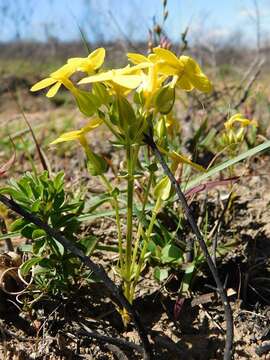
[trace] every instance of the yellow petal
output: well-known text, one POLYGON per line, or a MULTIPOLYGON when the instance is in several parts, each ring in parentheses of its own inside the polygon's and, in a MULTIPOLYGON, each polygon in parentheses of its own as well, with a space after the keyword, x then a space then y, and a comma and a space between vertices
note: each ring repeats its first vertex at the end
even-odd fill
POLYGON ((93 69, 95 69, 95 70, 101 67, 104 62, 106 52, 104 48, 99 48, 97 49, 88 55, 88 59, 92 61, 91 62, 93 65, 93 69))
POLYGON ((212 85, 208 78, 207 77, 202 71, 200 67, 196 62, 195 60, 190 57, 186 56, 181 56, 179 59, 184 68, 184 76, 186 76, 195 88, 203 92, 210 92, 212 89, 212 85))
POLYGON ((149 62, 149 59, 145 56, 141 54, 135 53, 127 53, 127 56, 130 61, 134 64, 139 64, 145 62, 149 62))
POLYGON ((81 129, 82 131, 82 133, 86 133, 91 131, 98 127, 99 126, 103 123, 103 120, 100 118, 97 117, 92 119, 87 123, 87 125, 81 129))
POLYGON ((180 76, 177 82, 177 86, 186 91, 190 91, 194 89, 194 87, 192 83, 188 77, 183 74, 184 75, 180 76))
POLYGON ((235 122, 241 123, 240 124, 241 127, 246 127, 251 125, 256 126, 257 126, 257 122, 254 120, 250 120, 244 117, 241 113, 237 113, 231 117, 224 123, 224 125, 227 130, 232 128, 235 122))
MULTIPOLYGON (((77 66, 76 62, 72 62, 71 60, 71 62, 64 65, 60 68, 54 72, 50 74, 50 78, 51 77, 57 80, 67 79, 68 78, 77 70, 76 67, 77 66)), ((78 58, 73 58, 76 59, 78 58)))
POLYGON ((78 67, 79 67, 84 59, 85 58, 78 57, 76 58, 72 58, 68 59, 67 63, 73 66, 78 67))
POLYGON ((57 144, 63 142, 76 140, 80 138, 82 134, 82 131, 80 130, 75 130, 77 131, 73 131, 62 134, 62 135, 52 142, 49 144, 52 145, 57 144))
POLYGON ((79 81, 78 84, 84 84, 96 82, 102 82, 112 80, 113 76, 113 72, 112 71, 108 71, 108 72, 101 73, 96 75, 91 75, 93 76, 86 77, 79 81))
POLYGON ((170 65, 177 68, 178 66, 179 68, 179 60, 174 53, 166 49, 157 47, 153 49, 153 52, 161 59, 166 62, 170 65))
POLYGON ((117 76, 113 77, 113 82, 128 89, 134 89, 138 87, 142 81, 143 80, 142 76, 136 75, 115 75, 117 76))
POLYGON ((169 76, 179 75, 179 68, 176 68, 164 62, 160 62, 162 63, 157 63, 159 73, 169 76))
POLYGON ((68 132, 63 134, 51 143, 51 145, 63 142, 75 140, 81 140, 81 138, 84 138, 84 135, 89 132, 93 130, 99 126, 103 123, 103 120, 100 118, 96 117, 92 119, 84 126, 84 127, 78 130, 68 132))
POLYGON ((49 98, 54 97, 58 91, 62 84, 60 83, 62 82, 58 82, 54 84, 47 93, 46 96, 49 98))
POLYGON ((39 82, 32 86, 30 90, 34 92, 35 91, 37 91, 47 87, 55 83, 56 83, 57 80, 54 79, 49 77, 50 78, 46 78, 40 81, 39 82))

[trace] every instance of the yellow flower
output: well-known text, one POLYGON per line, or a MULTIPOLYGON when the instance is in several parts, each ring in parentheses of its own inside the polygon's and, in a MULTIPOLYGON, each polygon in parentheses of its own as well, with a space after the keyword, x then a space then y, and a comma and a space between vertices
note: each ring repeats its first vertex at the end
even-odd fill
POLYGON ((65 133, 51 143, 51 144, 57 144, 63 142, 69 141, 78 140, 83 148, 86 155, 87 161, 87 168, 91 175, 95 176, 103 174, 107 170, 108 166, 106 161, 100 156, 94 153, 90 147, 87 142, 86 134, 101 125, 103 121, 98 117, 92 119, 87 125, 79 130, 77 130, 65 133))
POLYGON ((195 88, 203 92, 210 92, 212 89, 212 85, 208 78, 202 71, 200 67, 195 60, 188 56, 181 55, 178 59, 175 54, 170 51, 166 49, 160 48, 154 48, 154 54, 150 55, 149 58, 151 61, 157 63, 158 65, 159 72, 167 76, 173 76, 172 84, 177 86, 187 91, 191 91, 195 88))
POLYGON ((148 63, 152 61, 147 57, 141 54, 135 53, 127 53, 127 56, 130 61, 134 64, 137 65, 143 63, 148 63))
POLYGON ((241 113, 237 113, 229 118, 224 124, 225 129, 224 130, 221 136, 221 144, 224 146, 229 146, 238 144, 243 142, 246 132, 246 128, 251 125, 256 127, 258 123, 254 120, 250 120, 244 117, 241 113))
POLYGON ((63 134, 51 143, 51 145, 57 144, 63 142, 69 141, 78 140, 80 141, 81 145, 85 147, 86 142, 85 137, 86 134, 101 125, 103 121, 99 118, 92 118, 87 125, 79 130, 71 131, 63 134))
POLYGON ((38 91, 53 85, 49 90, 46 95, 47 97, 51 97, 55 96, 62 84, 75 95, 76 91, 76 88, 70 80, 70 76, 74 74, 77 71, 81 71, 85 72, 89 74, 93 72, 99 68, 103 64, 105 55, 105 49, 99 48, 89 54, 87 58, 73 58, 69 59, 67 63, 55 72, 51 73, 49 77, 42 80, 32 86, 31 91, 38 91))
POLYGON ((157 92, 161 87, 167 76, 160 75, 158 65, 157 63, 151 61, 151 55, 147 57, 143 55, 135 53, 128 53, 127 56, 130 61, 137 66, 142 66, 148 72, 142 74, 142 81, 138 89, 139 93, 141 90, 146 100, 145 104, 145 108, 149 108, 151 101, 157 92))
POLYGON ((75 67, 77 71, 81 71, 87 73, 89 76, 95 70, 99 69, 103 64, 104 63, 105 55, 106 53, 104 48, 99 48, 89 54, 87 58, 70 58, 67 63, 75 67))
POLYGON ((87 77, 78 82, 81 84, 85 84, 99 82, 103 83, 111 89, 117 93, 122 93, 137 88, 143 80, 143 74, 141 69, 146 67, 146 64, 140 64, 133 67, 127 66, 121 69, 115 69, 87 77))
POLYGON ((63 85, 68 89, 72 91, 75 88, 73 84, 69 79, 69 78, 76 70, 76 68, 71 64, 66 64, 56 71, 52 73, 51 73, 49 77, 42 80, 32 86, 31 91, 35 92, 50 86, 53 85, 49 90, 46 95, 48 98, 55 96, 59 89, 60 89, 61 85, 63 85))
POLYGON ((257 126, 257 122, 254 120, 250 120, 244 117, 241 113, 237 113, 229 118, 224 124, 226 130, 232 129, 235 123, 239 123, 241 128, 243 128, 251 125, 256 126, 257 126))

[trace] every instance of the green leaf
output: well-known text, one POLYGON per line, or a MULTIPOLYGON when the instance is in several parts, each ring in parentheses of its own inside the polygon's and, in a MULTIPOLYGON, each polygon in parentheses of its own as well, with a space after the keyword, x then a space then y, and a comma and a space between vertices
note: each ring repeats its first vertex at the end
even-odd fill
POLYGON ((92 254, 96 247, 99 240, 99 238, 95 236, 88 236, 88 237, 81 239, 79 243, 83 246, 85 255, 90 256, 92 254))
POLYGON ((41 202, 41 201, 42 200, 38 199, 34 201, 31 206, 31 212, 38 212, 40 208, 41 202))
POLYGON ((54 182, 54 186, 57 192, 59 192, 63 190, 64 182, 65 173, 62 171, 58 173, 55 177, 53 181, 54 182))
POLYGON ((100 156, 96 154, 89 148, 88 150, 87 148, 87 168, 89 172, 92 176, 96 176, 101 175, 107 171, 108 167, 108 165, 106 161, 100 156))
POLYGON ((156 109, 162 114, 167 114, 171 111, 175 101, 175 89, 168 85, 163 87, 157 92, 157 93, 155 97, 154 102, 156 109))
POLYGON ((48 241, 51 248, 54 253, 59 256, 59 255, 62 256, 64 255, 64 252, 65 250, 62 244, 56 240, 51 238, 49 238, 48 241))
POLYGON ((28 223, 28 221, 22 218, 18 219, 16 219, 10 226, 10 230, 13 232, 20 230, 28 223))
POLYGON ((92 87, 92 91, 93 93, 96 97, 99 100, 100 104, 108 104, 108 103, 111 99, 111 97, 108 92, 105 86, 101 83, 93 83, 92 87))
POLYGON ((20 266, 21 274, 24 276, 28 274, 34 265, 38 264, 43 258, 41 257, 35 257, 30 259, 25 262, 20 266))
POLYGON ((125 132, 127 131, 129 127, 135 124, 136 124, 136 116, 134 111, 131 105, 128 100, 124 97, 122 96, 118 96, 117 99, 117 106, 119 117, 119 127, 125 132))
POLYGON ((92 116, 97 110, 99 106, 99 102, 97 97, 94 95, 86 91, 80 90, 77 91, 75 97, 79 109, 84 115, 88 116, 92 116))
POLYGON ((27 225, 21 230, 22 237, 23 236, 29 239, 32 239, 32 234, 33 232, 36 228, 36 226, 31 224, 27 225))
POLYGON ((172 244, 168 244, 162 249, 161 254, 161 259, 162 263, 166 264, 167 263, 176 263, 180 264, 183 260, 183 253, 180 248, 172 244))
POLYGON ((44 238, 39 238, 41 239, 37 239, 33 242, 32 249, 34 254, 37 255, 42 255, 43 252, 46 248, 46 239, 44 238))
POLYGON ((154 191, 154 195, 156 198, 160 198, 164 201, 165 201, 169 198, 171 190, 171 183, 168 177, 169 176, 166 176, 162 178, 155 187, 154 191))
POLYGON ((156 245, 154 241, 150 240, 147 247, 149 253, 150 251, 153 256, 155 255, 157 246, 156 245))
POLYGON ((154 275, 155 279, 159 281, 160 282, 162 282, 167 279, 169 275, 169 271, 168 268, 165 268, 155 267, 154 271, 154 275))
POLYGON ((46 232, 44 230, 40 229, 35 229, 32 233, 32 239, 34 240, 47 236, 46 232))
POLYGON ((186 293, 189 290, 191 282, 193 278, 195 269, 195 263, 189 263, 185 269, 185 273, 182 280, 181 287, 181 291, 182 293, 186 293))

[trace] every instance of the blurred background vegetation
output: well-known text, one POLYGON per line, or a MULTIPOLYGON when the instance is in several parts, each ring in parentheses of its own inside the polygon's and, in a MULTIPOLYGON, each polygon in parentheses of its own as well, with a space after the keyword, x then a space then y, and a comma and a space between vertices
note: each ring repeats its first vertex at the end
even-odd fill
POLYGON ((76 1, 66 0, 0 0, 0 20, 1 24, 0 43, 0 71, 2 75, 11 74, 18 77, 28 75, 34 76, 43 72, 48 72, 48 67, 55 68, 64 61, 67 57, 85 55, 84 38, 90 49, 102 45, 108 49, 108 61, 110 66, 125 62, 125 54, 127 50, 147 51, 149 41, 158 25, 162 28, 162 35, 171 41, 176 51, 180 50, 185 44, 188 52, 193 54, 203 66, 207 65, 217 71, 226 72, 233 72, 233 67, 241 67, 249 65, 253 60, 256 53, 263 55, 269 61, 270 47, 269 23, 270 13, 270 4, 268 0, 230 0, 223 2, 211 0, 190 0, 186 1, 176 0, 169 0, 165 8, 168 14, 164 14, 163 1, 157 0, 149 0, 145 2, 138 0, 127 1, 123 0, 80 0, 76 1))

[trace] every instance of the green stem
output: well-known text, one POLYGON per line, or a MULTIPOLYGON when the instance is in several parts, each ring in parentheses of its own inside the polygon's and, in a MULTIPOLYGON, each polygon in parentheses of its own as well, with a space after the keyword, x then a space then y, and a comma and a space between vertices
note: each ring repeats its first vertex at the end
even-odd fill
POLYGON ((127 196, 127 223, 126 246, 126 277, 127 281, 126 288, 126 298, 130 301, 129 297, 130 281, 132 257, 132 243, 133 221, 133 196, 134 192, 133 161, 133 153, 131 145, 127 144, 126 152, 127 166, 128 173, 127 196))
POLYGON ((100 177, 102 181, 107 188, 108 190, 111 194, 113 198, 112 201, 112 205, 115 211, 115 215, 117 227, 118 237, 119 257, 120 264, 120 268, 122 271, 124 266, 123 255, 122 235, 120 217, 119 204, 118 200, 117 195, 113 194, 113 189, 110 183, 104 175, 102 174, 100 177))
POLYGON ((105 116, 102 118, 104 122, 109 129, 115 136, 118 140, 119 139, 119 135, 112 125, 111 125, 110 121, 107 120, 105 116))
POLYGON ((139 220, 139 224, 136 238, 136 242, 134 246, 132 262, 131 268, 131 272, 133 272, 135 265, 138 252, 139 245, 141 236, 142 236, 142 229, 143 231, 142 224, 142 220, 144 216, 144 213, 145 209, 148 199, 152 182, 153 180, 153 172, 150 172, 150 175, 148 181, 147 187, 145 191, 145 194, 142 206, 141 215, 140 219, 139 220))
POLYGON ((161 197, 158 197, 154 208, 152 212, 151 220, 150 221, 146 234, 143 233, 143 228, 142 230, 144 241, 143 247, 141 252, 138 265, 136 271, 134 279, 132 285, 130 297, 133 298, 135 290, 136 285, 139 279, 140 274, 144 263, 145 261, 145 257, 148 247, 148 246, 151 236, 156 219, 158 212, 159 212, 162 201, 161 197))

